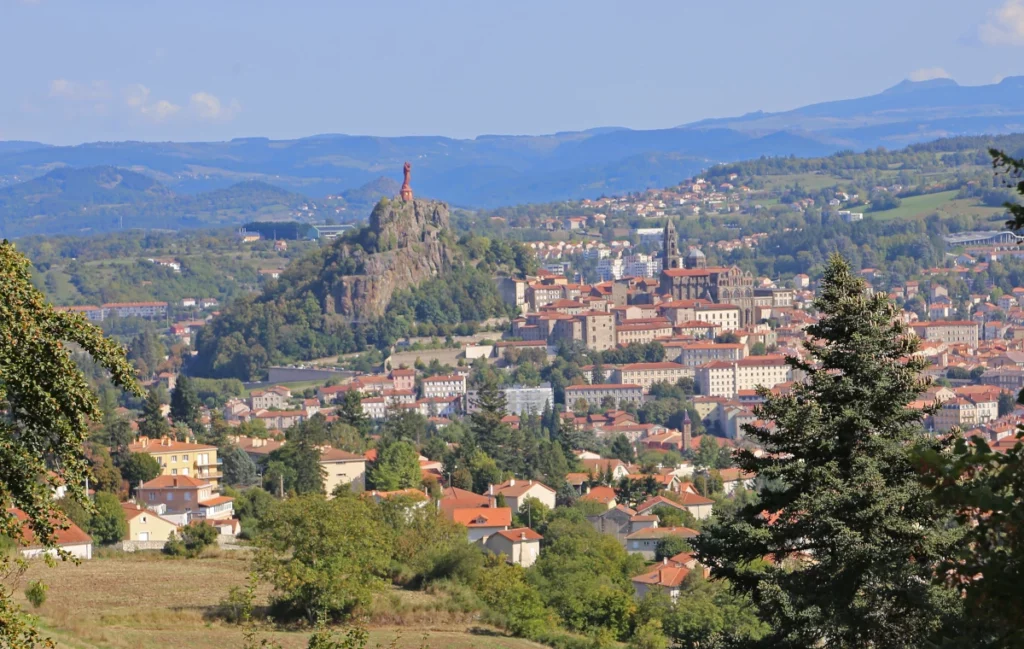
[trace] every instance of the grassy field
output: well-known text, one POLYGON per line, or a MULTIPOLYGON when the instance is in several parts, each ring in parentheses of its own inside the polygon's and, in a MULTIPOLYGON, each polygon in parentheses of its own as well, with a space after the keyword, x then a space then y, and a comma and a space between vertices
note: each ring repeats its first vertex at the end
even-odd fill
MULTIPOLYGON (((119 555, 115 558, 96 558, 78 565, 62 564, 48 569, 42 561, 33 563, 15 597, 27 608, 22 592, 26 581, 41 578, 49 587, 47 602, 35 611, 45 632, 61 646, 73 649, 163 649, 170 647, 197 649, 239 649, 243 642, 242 628, 219 620, 211 615, 232 586, 244 586, 249 563, 243 553, 189 560, 168 558, 150 553, 135 555, 119 555)), ((442 648, 447 649, 536 649, 541 645, 509 637, 476 622, 474 613, 448 612, 441 596, 397 590, 382 594, 371 616, 369 648, 394 646, 398 649, 442 648)), ((268 632, 261 634, 288 649, 306 647, 307 634, 296 631, 268 632)))
POLYGON ((874 212, 869 213, 875 219, 884 220, 911 218, 930 214, 937 211, 955 198, 958 192, 955 190, 950 191, 903 198, 899 207, 893 209, 874 212))
POLYGON ((813 191, 842 184, 847 181, 828 174, 802 173, 796 174, 772 175, 759 177, 764 181, 765 190, 779 190, 798 185, 806 190, 813 191))

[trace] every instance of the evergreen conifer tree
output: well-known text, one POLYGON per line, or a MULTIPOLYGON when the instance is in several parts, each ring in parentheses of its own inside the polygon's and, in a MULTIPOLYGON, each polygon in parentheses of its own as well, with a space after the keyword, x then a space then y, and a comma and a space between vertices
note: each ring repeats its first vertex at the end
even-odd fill
POLYGON ((148 392, 146 400, 143 405, 142 414, 142 419, 139 423, 139 434, 157 440, 170 433, 170 425, 166 418, 161 411, 163 405, 156 391, 151 389, 148 392))
POLYGON ((746 450, 738 454, 738 466, 780 486, 763 492, 758 503, 741 507, 733 517, 710 523, 694 542, 700 562, 711 567, 713 576, 728 578, 735 590, 750 597, 761 620, 772 629, 757 646, 799 649, 814 647, 904 649, 923 647, 948 621, 956 619, 961 605, 958 593, 933 580, 941 560, 958 544, 960 529, 946 526, 950 515, 931 498, 914 470, 915 447, 938 445, 925 435, 919 421, 925 412, 910 407, 926 387, 919 375, 926 362, 913 354, 918 346, 883 293, 868 297, 865 284, 837 254, 829 262, 816 304, 821 320, 808 328, 807 361, 789 359, 790 366, 806 375, 786 396, 767 392, 758 417, 775 423, 774 427, 745 426, 746 436, 764 445, 766 452, 761 458, 746 450))
POLYGON ((200 418, 200 401, 194 385, 186 375, 179 375, 174 388, 171 393, 170 404, 170 416, 177 423, 182 423, 188 426, 193 432, 197 432, 201 427, 200 418))

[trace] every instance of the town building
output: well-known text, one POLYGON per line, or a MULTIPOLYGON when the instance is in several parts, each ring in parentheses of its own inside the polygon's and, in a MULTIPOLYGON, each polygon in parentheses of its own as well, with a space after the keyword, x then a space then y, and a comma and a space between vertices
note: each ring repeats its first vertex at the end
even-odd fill
POLYGON ((466 377, 462 375, 441 375, 422 378, 423 397, 429 399, 434 398, 461 397, 466 394, 466 377))
POLYGON ((141 503, 130 503, 122 503, 127 525, 124 541, 145 543, 150 542, 166 542, 172 534, 177 532, 179 525, 159 515, 153 511, 144 507, 141 503))
POLYGON ((233 498, 214 495, 213 485, 206 481, 187 476, 174 476, 162 475, 139 486, 136 492, 136 501, 146 506, 165 505, 165 519, 184 525, 196 519, 215 521, 233 519, 233 498))
POLYGON ((529 498, 536 499, 551 510, 555 508, 555 490, 538 481, 532 480, 521 480, 513 478, 502 483, 489 486, 488 495, 495 498, 500 495, 504 498, 506 504, 512 511, 521 513, 524 502, 529 498))
POLYGON ((755 297, 753 290, 753 276, 737 267, 708 267, 705 255, 695 248, 691 249, 684 260, 679 257, 677 237, 671 219, 665 227, 665 240, 659 293, 668 296, 672 300, 686 300, 703 299, 719 304, 731 304, 739 309, 739 326, 743 326, 755 320, 755 306, 771 306, 771 298, 755 297))
POLYGON ((216 489, 222 476, 222 463, 217 456, 218 448, 213 445, 178 441, 165 436, 159 440, 151 440, 145 436, 141 436, 128 446, 131 453, 146 453, 156 459, 160 466, 162 476, 185 476, 208 482, 216 489))
POLYGON ((694 369, 677 363, 661 361, 663 362, 637 363, 624 365, 616 371, 615 375, 621 384, 639 385, 645 394, 649 392, 652 385, 659 382, 666 382, 675 385, 681 378, 694 378, 694 369))
POLYGON ((913 324, 909 327, 917 336, 925 340, 943 342, 949 344, 965 344, 972 348, 977 348, 979 340, 979 326, 977 322, 969 321, 933 321, 913 324))
POLYGON ((543 538, 539 533, 527 527, 496 531, 487 537, 483 544, 486 549, 496 555, 504 556, 508 563, 528 568, 535 563, 540 553, 540 542, 543 538))
POLYGON ((729 399, 736 399, 740 391, 755 389, 760 386, 771 388, 779 384, 792 380, 792 371, 782 355, 748 357, 737 361, 713 361, 697 368, 695 380, 698 393, 705 396, 722 397, 729 399))
POLYGON ((569 386, 565 388, 565 398, 567 407, 571 409, 581 399, 587 403, 588 408, 601 407, 605 399, 611 399, 616 407, 620 407, 625 403, 631 403, 639 406, 643 401, 644 390, 640 385, 630 384, 601 384, 589 385, 569 386))
POLYGON ((320 448, 320 464, 324 471, 324 491, 330 496, 336 488, 342 485, 347 485, 355 492, 361 492, 365 489, 366 467, 366 457, 358 455, 328 446, 320 448))

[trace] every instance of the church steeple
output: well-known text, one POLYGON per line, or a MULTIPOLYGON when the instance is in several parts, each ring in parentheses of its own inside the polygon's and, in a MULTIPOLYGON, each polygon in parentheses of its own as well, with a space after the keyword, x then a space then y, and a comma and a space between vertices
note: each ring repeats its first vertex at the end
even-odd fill
POLYGON ((678 237, 672 220, 668 218, 663 235, 662 269, 677 269, 682 268, 682 262, 678 250, 678 237))

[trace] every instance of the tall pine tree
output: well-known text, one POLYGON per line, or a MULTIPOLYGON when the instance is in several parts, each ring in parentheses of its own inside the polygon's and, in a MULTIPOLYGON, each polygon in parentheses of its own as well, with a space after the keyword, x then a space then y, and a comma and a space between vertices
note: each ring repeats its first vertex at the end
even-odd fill
POLYGON ((201 430, 200 408, 201 403, 194 385, 186 375, 178 375, 174 389, 171 393, 170 404, 170 416, 176 423, 182 423, 186 425, 194 432, 201 430))
POLYGON ((745 426, 746 435, 764 445, 767 453, 757 458, 750 450, 738 453, 738 465, 781 487, 763 492, 759 503, 743 507, 732 517, 709 524, 694 544, 700 560, 752 600, 759 616, 772 631, 754 646, 800 649, 811 647, 906 649, 922 647, 960 612, 959 595, 932 580, 940 561, 959 542, 960 530, 944 526, 951 517, 930 496, 915 474, 914 447, 937 445, 919 426, 923 411, 909 407, 927 386, 918 375, 927 363, 914 354, 919 344, 899 320, 883 293, 868 297, 865 284, 840 256, 831 257, 816 304, 820 321, 808 328, 807 361, 789 359, 790 366, 806 375, 788 395, 776 396, 762 389, 765 402, 758 415, 775 427, 745 426))
POLYGON ((148 393, 142 409, 142 418, 139 422, 139 434, 154 439, 159 439, 170 433, 170 426, 162 411, 163 404, 160 399, 158 393, 151 388, 148 393))

